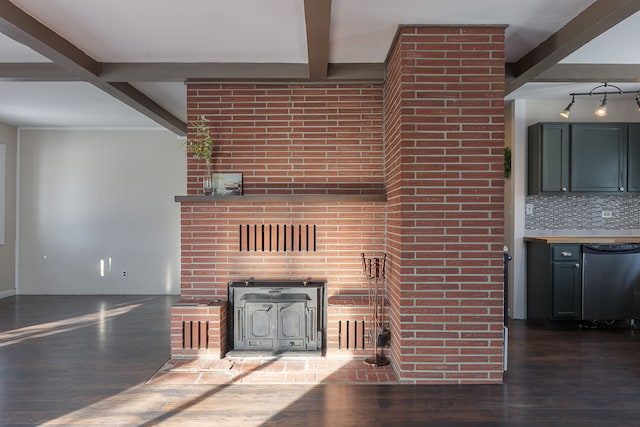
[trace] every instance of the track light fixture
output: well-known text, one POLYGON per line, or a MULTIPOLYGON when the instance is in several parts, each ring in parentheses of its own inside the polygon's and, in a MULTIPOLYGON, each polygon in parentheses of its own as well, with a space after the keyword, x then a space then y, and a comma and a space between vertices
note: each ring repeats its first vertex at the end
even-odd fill
POLYGON ((602 84, 595 87, 589 92, 575 93, 570 93, 571 101, 564 110, 559 113, 564 118, 569 118, 571 108, 575 101, 575 96, 584 96, 603 95, 603 98, 599 106, 595 111, 596 116, 601 117, 605 117, 607 113, 607 95, 621 95, 631 93, 635 93, 636 95, 635 100, 638 105, 638 109, 640 112, 640 90, 624 91, 617 86, 605 82, 602 84), (615 90, 608 90, 609 87, 615 90), (602 88, 602 90, 597 90, 602 88))

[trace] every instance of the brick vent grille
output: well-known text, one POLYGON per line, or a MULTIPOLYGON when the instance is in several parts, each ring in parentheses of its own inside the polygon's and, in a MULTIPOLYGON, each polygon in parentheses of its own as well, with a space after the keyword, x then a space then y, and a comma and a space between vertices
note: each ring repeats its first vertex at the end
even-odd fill
POLYGON ((239 225, 239 252, 248 251, 263 252, 267 251, 298 252, 316 252, 316 225, 306 225, 254 224, 239 225))
POLYGON ((365 321, 350 321, 338 320, 339 342, 339 350, 365 350, 365 321))
POLYGON ((209 321, 183 321, 183 348, 188 349, 204 349, 208 348, 209 338, 208 340, 209 321))

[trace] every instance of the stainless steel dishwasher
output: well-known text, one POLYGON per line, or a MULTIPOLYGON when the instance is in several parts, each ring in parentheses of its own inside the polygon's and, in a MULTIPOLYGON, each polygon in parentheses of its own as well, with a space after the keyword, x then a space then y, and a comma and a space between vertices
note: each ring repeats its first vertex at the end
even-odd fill
POLYGON ((582 320, 615 320, 640 319, 640 244, 608 244, 604 245, 583 245, 582 296, 582 320))

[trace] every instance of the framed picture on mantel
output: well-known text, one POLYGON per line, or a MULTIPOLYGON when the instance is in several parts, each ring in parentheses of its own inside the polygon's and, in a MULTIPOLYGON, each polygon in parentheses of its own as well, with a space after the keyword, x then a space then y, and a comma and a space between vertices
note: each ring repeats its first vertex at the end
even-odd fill
POLYGON ((243 191, 242 188, 243 178, 242 173, 214 173, 213 175, 214 195, 219 196, 242 195, 243 191))

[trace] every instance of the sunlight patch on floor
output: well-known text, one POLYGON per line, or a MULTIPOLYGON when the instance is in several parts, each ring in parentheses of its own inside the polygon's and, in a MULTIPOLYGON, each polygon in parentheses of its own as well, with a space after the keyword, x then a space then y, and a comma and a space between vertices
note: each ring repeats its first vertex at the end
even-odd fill
POLYGON ((28 340, 36 339, 75 330, 84 327, 97 324, 103 329, 105 322, 110 319, 128 313, 142 305, 140 304, 133 304, 122 307, 110 309, 102 309, 97 312, 57 321, 44 323, 2 332, 0 334, 0 347, 21 343, 28 340))
POLYGON ((97 425, 120 426, 136 426, 141 427, 170 425, 193 426, 207 426, 216 425, 216 412, 220 412, 220 418, 227 418, 230 413, 243 414, 238 420, 238 425, 245 427, 256 427, 262 425, 294 403, 312 389, 311 385, 290 386, 284 391, 275 388, 271 394, 278 393, 277 402, 270 403, 268 411, 256 411, 242 399, 242 389, 246 390, 247 386, 229 385, 186 387, 177 394, 175 388, 156 386, 139 385, 83 408, 49 421, 40 425, 47 426, 84 426, 97 425))

